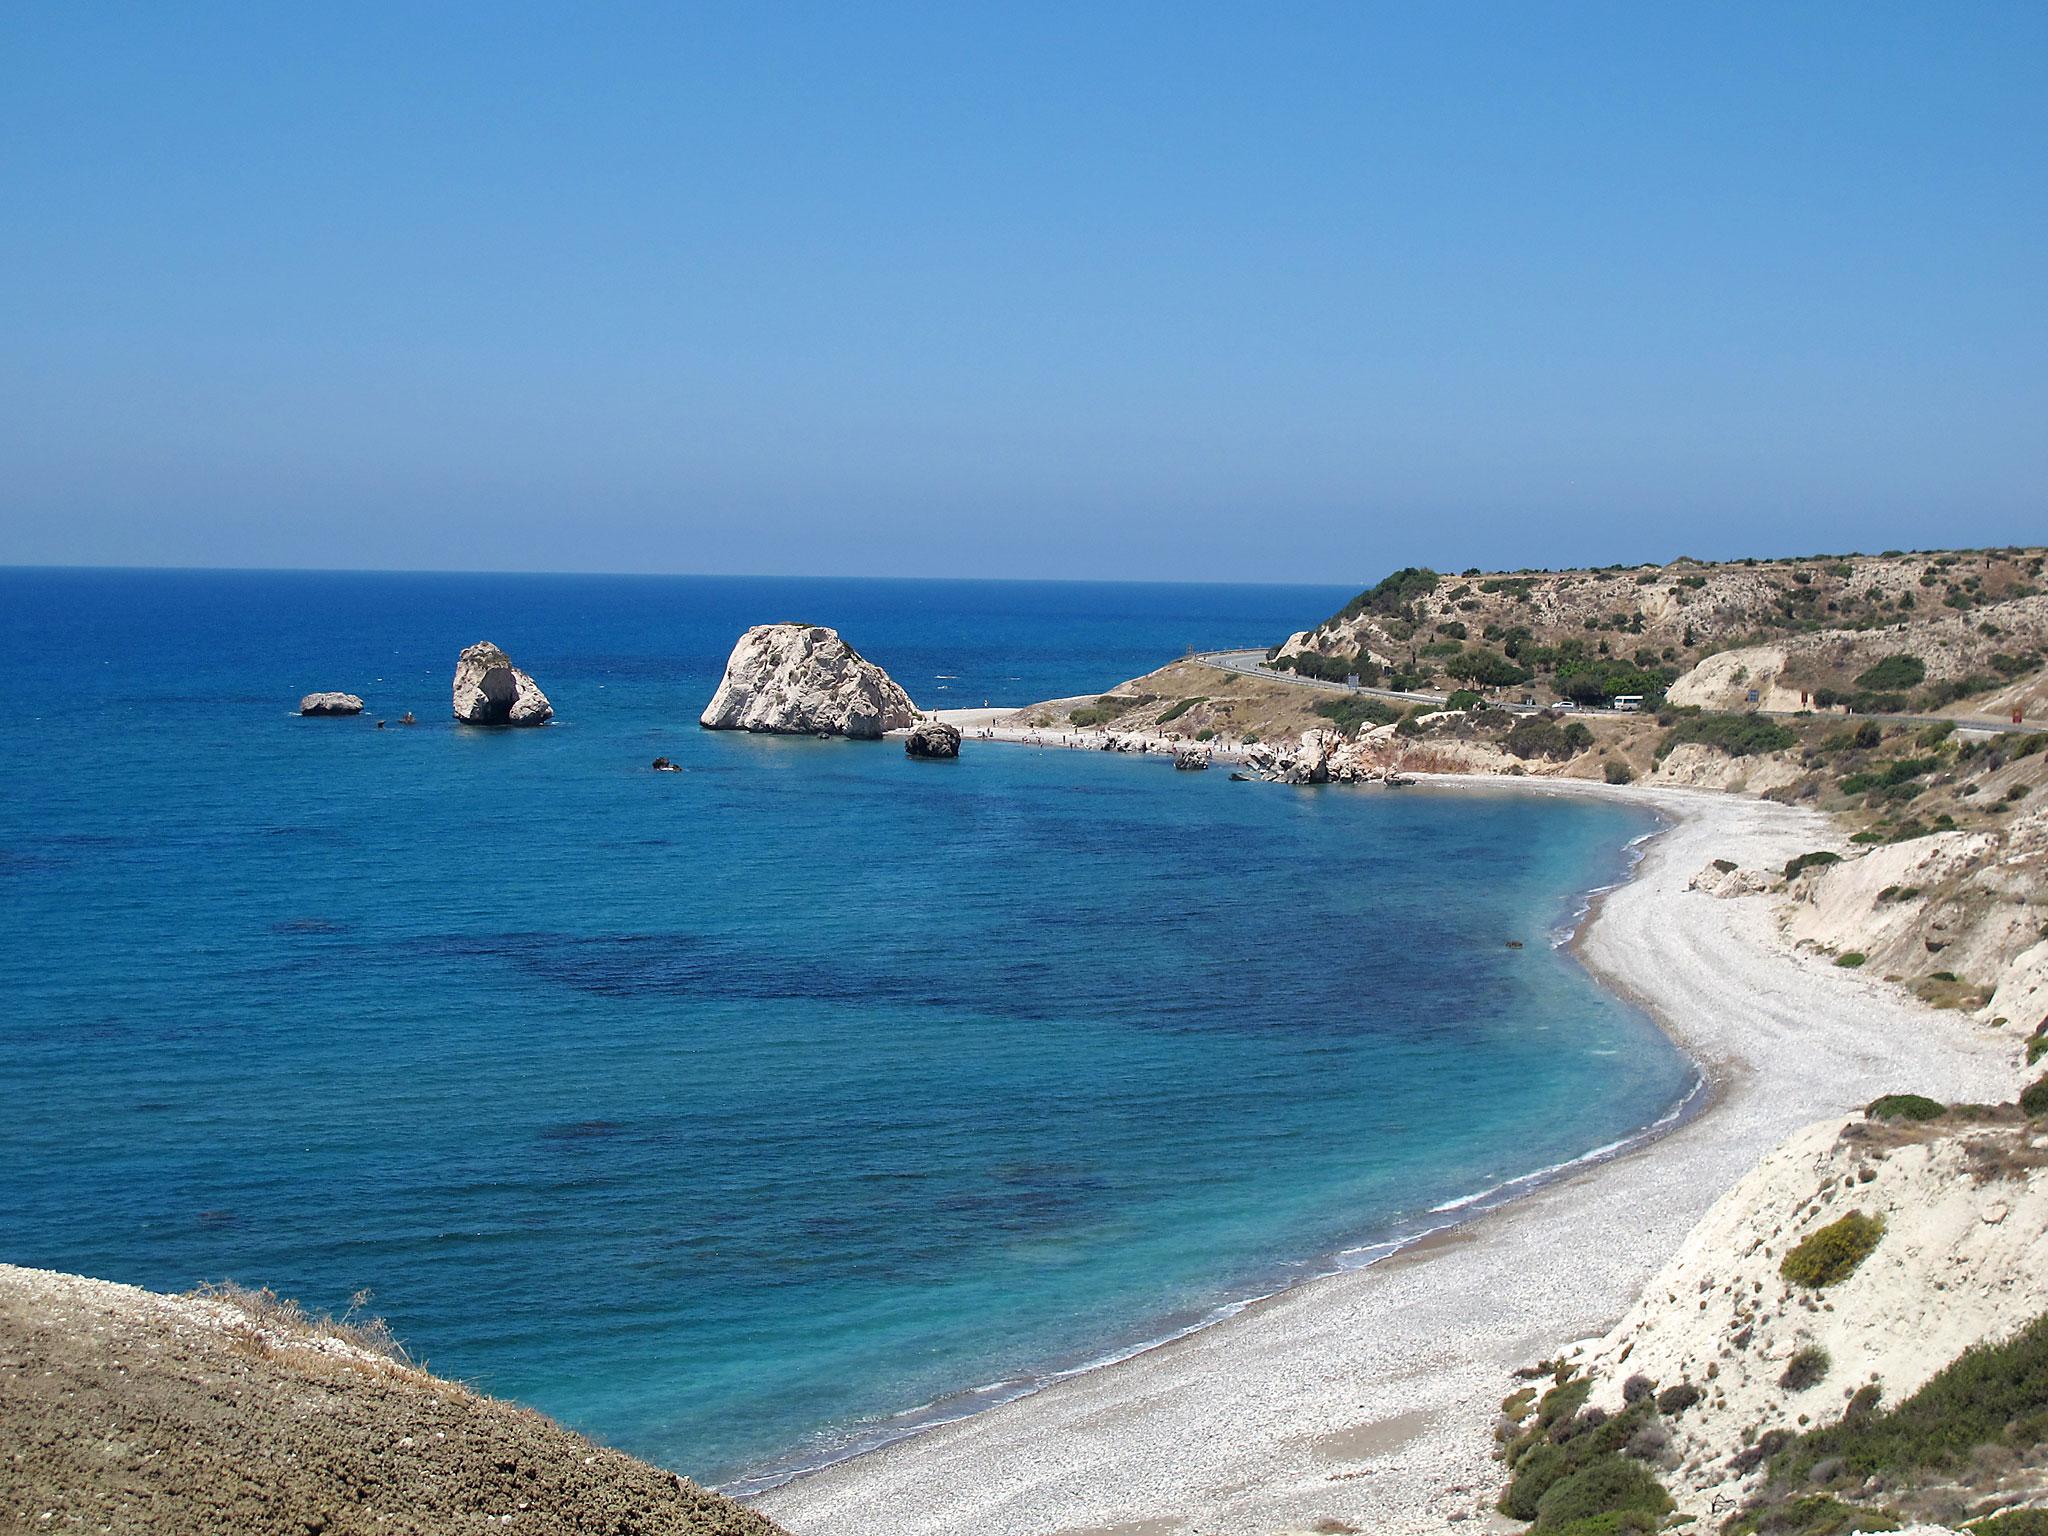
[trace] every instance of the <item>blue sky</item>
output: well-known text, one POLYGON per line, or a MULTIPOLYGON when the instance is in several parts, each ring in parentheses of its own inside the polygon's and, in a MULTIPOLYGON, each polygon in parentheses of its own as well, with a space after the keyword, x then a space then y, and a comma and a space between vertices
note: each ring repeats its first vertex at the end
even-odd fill
POLYGON ((701 7, 32 5, 0 12, 0 561, 1353 581, 1414 560, 1451 568, 2048 539, 2048 5, 777 5, 701 7))

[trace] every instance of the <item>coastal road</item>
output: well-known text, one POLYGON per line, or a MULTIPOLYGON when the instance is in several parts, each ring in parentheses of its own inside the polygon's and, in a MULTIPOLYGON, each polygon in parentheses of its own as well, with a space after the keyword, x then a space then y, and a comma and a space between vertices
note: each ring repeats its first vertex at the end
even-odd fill
MULTIPOLYGON (((1229 650, 1197 653, 1188 659, 1223 671, 1331 693, 1363 696, 1401 703, 1442 705, 1447 696, 1441 693, 1390 690, 1306 677, 1268 667, 1262 650, 1229 650)), ((1951 723, 1959 729, 1996 733, 2031 733, 2048 727, 2039 722, 2015 724, 2008 719, 1902 714, 1860 714, 1844 711, 1837 718, 1874 720, 1881 723, 1924 724, 1951 723)), ((1805 712, 1755 709, 1748 712, 1791 719, 1805 712)), ((1539 713, 1541 708, 1510 703, 1502 706, 1517 714, 1539 713)), ((1602 709, 1567 706, 1569 712, 1606 716, 1614 712, 1602 709)))

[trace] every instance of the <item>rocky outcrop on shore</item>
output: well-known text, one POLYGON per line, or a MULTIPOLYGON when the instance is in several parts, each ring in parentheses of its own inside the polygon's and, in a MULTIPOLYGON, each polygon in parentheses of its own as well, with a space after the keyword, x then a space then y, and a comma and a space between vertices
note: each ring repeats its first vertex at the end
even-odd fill
POLYGON ((1201 746, 1181 747, 1174 752, 1174 769, 1181 771, 1199 771, 1208 769, 1211 764, 1211 752, 1207 747, 1201 746))
POLYGON ((582 1438, 525 1407, 481 1396, 408 1363, 378 1331, 321 1323, 267 1292, 174 1297, 69 1274, 0 1266, 0 1447, 0 1530, 90 1530, 124 1536, 215 1536, 221 1532, 429 1532, 493 1528, 509 1520, 535 1536, 781 1536, 769 1520, 688 1481, 582 1438))
POLYGON ((926 720, 913 727, 906 739, 906 754, 911 757, 934 759, 950 759, 959 757, 962 737, 959 729, 940 721, 926 720))
POLYGON ((459 657, 453 681, 452 704, 454 717, 465 724, 482 725, 537 726, 547 723, 553 716, 552 704, 531 676, 513 665, 507 653, 488 641, 467 647, 459 657))
POLYGON ((866 660, 829 627, 778 622, 749 629, 735 646, 718 689, 699 719, 706 729, 789 734, 811 734, 873 739, 915 723, 917 712, 906 692, 880 667, 866 660))
POLYGON ((363 699, 356 695, 335 691, 309 693, 302 698, 299 705, 300 716, 350 716, 362 714, 365 707, 363 699))
POLYGON ((1294 785, 1372 782, 1385 776, 1386 766, 1366 742, 1350 740, 1334 730, 1310 730, 1302 733, 1297 743, 1273 745, 1258 742, 1245 751, 1243 762, 1250 775, 1272 782, 1294 785))

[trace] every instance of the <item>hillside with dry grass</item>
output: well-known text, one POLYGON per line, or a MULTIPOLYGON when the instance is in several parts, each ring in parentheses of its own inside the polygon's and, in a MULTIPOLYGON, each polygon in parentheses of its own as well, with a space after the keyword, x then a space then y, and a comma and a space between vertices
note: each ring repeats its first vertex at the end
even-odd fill
POLYGON ((217 1536, 225 1531, 287 1536, 441 1536, 445 1532, 503 1528, 554 1536, 780 1536, 767 1519, 690 1482, 576 1435, 531 1410, 481 1395, 412 1364, 373 1320, 315 1319, 269 1293, 228 1288, 175 1297, 71 1275, 0 1265, 0 1531, 105 1531, 121 1536, 217 1536))

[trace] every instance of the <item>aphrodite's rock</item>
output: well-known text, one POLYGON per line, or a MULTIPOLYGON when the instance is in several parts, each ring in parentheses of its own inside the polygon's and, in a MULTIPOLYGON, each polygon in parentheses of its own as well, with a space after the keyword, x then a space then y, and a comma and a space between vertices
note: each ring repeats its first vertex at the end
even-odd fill
POLYGON ((912 729, 906 740, 906 754, 912 757, 939 759, 957 758, 960 752, 961 732, 956 728, 943 722, 928 720, 921 722, 912 729))
POLYGON ((461 652, 454 677, 452 695, 453 716, 459 721, 479 725, 535 726, 544 724, 553 716, 550 701, 530 676, 513 665, 505 652, 490 642, 479 642, 461 652))
POLYGON ((361 714, 365 708, 364 701, 358 696, 340 692, 329 691, 308 694, 301 699, 299 708, 302 716, 344 716, 361 714))
POLYGON ((1174 766, 1177 771, 1193 771, 1206 770, 1211 764, 1211 755, 1209 749, 1201 746, 1179 748, 1174 755, 1174 766))
POLYGON ((912 726, 917 710, 903 689, 881 668, 863 658, 829 628, 781 622, 752 628, 735 645, 719 688, 699 719, 704 728, 776 733, 836 735, 875 740, 888 731, 912 726))

